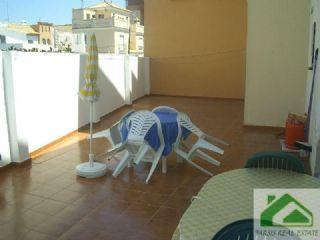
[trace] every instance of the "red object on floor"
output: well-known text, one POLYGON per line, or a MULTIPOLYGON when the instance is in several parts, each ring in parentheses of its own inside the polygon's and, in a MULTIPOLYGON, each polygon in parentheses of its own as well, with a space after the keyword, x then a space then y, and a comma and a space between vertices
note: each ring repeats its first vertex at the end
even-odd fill
POLYGON ((303 123, 289 119, 286 121, 285 138, 285 142, 288 148, 295 148, 295 146, 294 146, 296 141, 304 141, 304 127, 305 127, 303 123))

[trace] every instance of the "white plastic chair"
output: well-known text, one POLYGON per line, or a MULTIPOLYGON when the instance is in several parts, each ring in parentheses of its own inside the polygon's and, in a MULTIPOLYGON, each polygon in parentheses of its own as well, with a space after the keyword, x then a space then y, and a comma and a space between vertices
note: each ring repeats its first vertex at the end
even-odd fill
POLYGON ((131 110, 125 114, 121 117, 119 121, 114 124, 108 129, 101 131, 97 133, 93 134, 93 139, 98 138, 107 138, 110 143, 111 143, 112 147, 107 151, 106 155, 112 155, 122 150, 123 148, 123 142, 121 133, 122 125, 126 123, 123 121, 135 112, 134 110, 131 110))
POLYGON ((210 141, 216 142, 225 145, 229 145, 229 144, 219 139, 210 136, 201 131, 195 124, 193 124, 189 117, 184 113, 178 113, 178 119, 179 131, 176 143, 174 147, 175 152, 193 166, 203 172, 211 176, 214 175, 213 174, 192 161, 193 157, 197 156, 216 166, 220 166, 220 162, 214 159, 207 154, 199 149, 204 149, 223 155, 224 151, 220 148, 216 146, 209 142, 210 141), (188 130, 192 133, 196 135, 198 139, 193 145, 188 139, 184 141, 182 139, 182 127, 188 130))
POLYGON ((165 146, 162 131, 160 120, 158 118, 154 113, 147 111, 140 111, 133 114, 129 117, 129 125, 130 127, 128 137, 123 147, 126 151, 126 152, 118 164, 116 168, 113 173, 113 176, 116 177, 120 174, 127 164, 128 165, 132 160, 135 164, 139 164, 142 161, 152 162, 152 165, 146 181, 147 184, 156 168, 159 161, 160 160, 165 146), (157 127, 157 134, 159 138, 160 142, 160 148, 156 151, 145 141, 145 137, 150 129, 155 123, 157 127))

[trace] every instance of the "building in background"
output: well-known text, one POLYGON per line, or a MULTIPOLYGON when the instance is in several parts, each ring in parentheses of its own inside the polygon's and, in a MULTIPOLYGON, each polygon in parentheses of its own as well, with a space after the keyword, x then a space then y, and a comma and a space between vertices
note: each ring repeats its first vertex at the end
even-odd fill
POLYGON ((42 50, 49 51, 51 46, 39 44, 39 39, 40 33, 36 31, 33 27, 25 23, 12 23, 0 22, 0 49, 4 50, 13 49, 18 49, 31 50, 40 51, 42 50))
POLYGON ((140 19, 141 26, 142 25, 144 25, 144 0, 126 0, 127 5, 127 9, 131 11, 135 17, 140 19))
POLYGON ((55 45, 54 46, 56 50, 64 52, 77 52, 82 53, 86 51, 85 44, 85 39, 84 34, 81 33, 77 34, 72 32, 72 25, 70 24, 68 25, 55 25, 54 28, 54 41, 55 45))
POLYGON ((126 54, 128 53, 142 55, 144 50, 143 43, 144 27, 140 25, 140 20, 133 16, 132 11, 122 8, 110 3, 103 2, 103 3, 98 4, 81 9, 73 9, 73 14, 72 25, 73 33, 84 33, 87 40, 89 36, 94 33, 96 35, 98 47, 98 51, 102 53, 121 54, 126 54))
POLYGON ((129 41, 130 43, 129 54, 142 55, 143 55, 144 51, 144 27, 140 25, 140 19, 136 18, 134 18, 131 20, 130 31, 130 37, 129 41))
POLYGON ((53 47, 54 43, 53 38, 53 23, 41 22, 36 23, 38 24, 32 25, 32 27, 35 31, 39 33, 39 43, 43 45, 48 45, 53 47))

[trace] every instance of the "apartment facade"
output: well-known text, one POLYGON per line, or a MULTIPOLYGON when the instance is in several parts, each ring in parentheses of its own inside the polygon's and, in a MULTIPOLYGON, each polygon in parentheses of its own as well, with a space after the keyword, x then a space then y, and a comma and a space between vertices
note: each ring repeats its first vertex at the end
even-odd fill
POLYGON ((73 9, 72 29, 74 33, 83 33, 87 42, 90 35, 95 34, 97 39, 98 51, 102 53, 120 54, 135 53, 143 53, 143 45, 141 46, 141 41, 143 41, 144 27, 140 25, 140 21, 133 17, 131 11, 126 9, 121 8, 113 4, 104 2, 92 6, 81 9, 73 9), (140 43, 139 47, 137 43, 140 43), (142 49, 139 52, 138 49, 142 49))
POLYGON ((127 9, 131 11, 132 11, 134 16, 140 19, 141 24, 144 25, 144 0, 126 0, 127 5, 127 9))
POLYGON ((39 44, 39 33, 31 26, 24 23, 14 23, 0 22, 0 49, 4 50, 13 49, 18 49, 33 50, 31 49, 49 51, 51 46, 39 44))
POLYGON ((53 30, 53 24, 51 23, 43 22, 38 22, 36 25, 32 25, 32 27, 35 31, 39 33, 39 43, 43 45, 49 45, 53 46, 54 45, 53 36, 54 31, 53 30))
POLYGON ((70 24, 66 25, 55 25, 54 28, 54 41, 55 45, 54 46, 56 50, 64 52, 74 52, 83 53, 86 51, 84 34, 82 33, 77 34, 72 32, 72 25, 70 24))

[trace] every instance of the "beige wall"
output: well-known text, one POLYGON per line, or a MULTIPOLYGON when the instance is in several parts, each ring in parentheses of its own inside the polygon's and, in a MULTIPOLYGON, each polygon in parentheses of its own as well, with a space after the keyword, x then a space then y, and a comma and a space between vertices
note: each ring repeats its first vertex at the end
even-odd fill
POLYGON ((309 24, 310 4, 309 0, 248 0, 248 28, 247 61, 246 96, 245 101, 245 124, 250 125, 275 126, 284 126, 286 117, 289 111, 304 114, 305 100, 305 93, 307 76, 308 58, 309 24))
POLYGON ((245 60, 247 9, 246 0, 147 0, 145 4, 145 56, 151 57, 150 67, 151 89, 152 94, 177 95, 231 98, 244 98, 245 70, 245 60))

